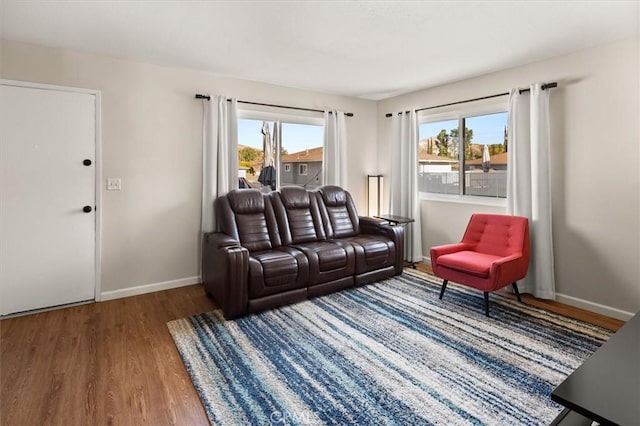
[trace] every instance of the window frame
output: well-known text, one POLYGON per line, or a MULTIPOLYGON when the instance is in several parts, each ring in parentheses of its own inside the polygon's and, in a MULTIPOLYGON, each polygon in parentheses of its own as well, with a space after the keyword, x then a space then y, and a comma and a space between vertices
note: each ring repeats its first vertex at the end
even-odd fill
MULTIPOLYGON (((281 108, 267 106, 244 104, 239 104, 237 111, 237 120, 252 120, 272 122, 276 122, 294 124, 322 126, 323 130, 325 126, 324 114, 320 112, 299 110, 294 113, 282 112, 281 108)), ((281 159, 281 145, 276 147, 275 158, 275 163, 280 165, 281 159)), ((277 170, 276 179, 276 188, 281 188, 281 176, 284 171, 277 170)), ((321 173, 321 185, 324 185, 324 173, 321 173)), ((323 141, 323 150, 324 148, 324 139, 323 141)), ((280 143, 282 142, 280 137, 280 143)))
POLYGON ((285 163, 283 164, 284 168, 283 173, 290 173, 291 171, 291 163, 285 163))
POLYGON ((493 206, 506 207, 507 203, 507 197, 503 198, 474 195, 467 195, 463 193, 465 180, 464 143, 464 120, 469 117, 499 113, 508 112, 508 99, 498 98, 494 98, 480 101, 475 101, 468 104, 457 105, 430 110, 425 110, 417 112, 417 126, 416 133, 420 139, 419 129, 420 125, 442 121, 455 120, 458 122, 458 132, 461 137, 458 148, 458 160, 460 163, 458 180, 463 183, 460 185, 458 194, 444 194, 425 192, 418 192, 419 200, 438 201, 443 201, 457 203, 493 206))
POLYGON ((303 176, 308 176, 308 163, 298 163, 298 175, 303 176), (304 171, 303 173, 303 169, 304 167, 304 171))

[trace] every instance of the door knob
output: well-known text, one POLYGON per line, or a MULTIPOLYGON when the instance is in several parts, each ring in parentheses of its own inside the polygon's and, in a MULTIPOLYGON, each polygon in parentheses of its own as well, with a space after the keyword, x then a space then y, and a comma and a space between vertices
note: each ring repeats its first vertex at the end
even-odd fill
POLYGON ((84 206, 83 208, 83 212, 88 213, 92 211, 92 207, 90 206, 84 206))
POLYGON ((84 165, 86 166, 90 166, 92 163, 93 162, 89 159, 85 159, 83 162, 84 165))

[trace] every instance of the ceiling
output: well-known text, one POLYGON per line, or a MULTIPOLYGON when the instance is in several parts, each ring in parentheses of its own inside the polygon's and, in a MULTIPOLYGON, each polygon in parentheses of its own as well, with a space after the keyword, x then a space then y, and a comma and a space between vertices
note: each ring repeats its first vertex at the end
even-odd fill
POLYGON ((2 0, 1 30, 3 39, 25 42, 126 58, 158 64, 207 70, 219 75, 327 93, 377 100, 636 36, 639 32, 640 0, 624 1, 546 1, 522 0, 500 1, 239 1, 113 1, 2 0))

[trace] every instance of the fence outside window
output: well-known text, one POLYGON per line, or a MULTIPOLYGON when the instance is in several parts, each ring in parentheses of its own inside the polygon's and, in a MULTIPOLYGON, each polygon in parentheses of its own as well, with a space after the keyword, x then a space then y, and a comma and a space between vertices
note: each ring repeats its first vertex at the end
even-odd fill
MULTIPOLYGON (((507 171, 495 171, 487 172, 465 171, 465 182, 464 195, 481 196, 500 198, 506 198, 507 176, 507 171)), ((458 171, 437 173, 431 172, 418 173, 418 188, 419 192, 426 193, 451 194, 456 195, 460 194, 460 175, 458 171)))

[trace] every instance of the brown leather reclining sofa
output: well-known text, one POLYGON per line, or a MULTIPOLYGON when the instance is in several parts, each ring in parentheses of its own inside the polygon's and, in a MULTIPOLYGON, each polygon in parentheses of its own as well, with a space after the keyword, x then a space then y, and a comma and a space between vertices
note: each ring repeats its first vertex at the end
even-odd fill
POLYGON ((358 216, 352 198, 348 192, 337 186, 324 186, 315 191, 308 191, 300 187, 288 187, 266 194, 254 189, 235 190, 217 199, 215 205, 220 232, 205 234, 203 244, 203 280, 206 293, 221 307, 224 317, 229 319, 326 294, 357 285, 369 283, 400 274, 402 270, 404 254, 404 235, 402 227, 393 227, 383 220, 358 216))

